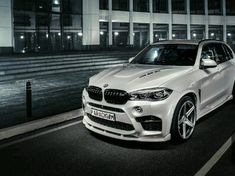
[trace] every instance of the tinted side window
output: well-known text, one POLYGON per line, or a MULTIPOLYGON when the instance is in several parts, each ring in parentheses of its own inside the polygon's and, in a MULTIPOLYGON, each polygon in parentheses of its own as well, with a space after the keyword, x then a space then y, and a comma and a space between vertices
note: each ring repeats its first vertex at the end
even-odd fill
POLYGON ((227 46, 223 44, 223 47, 227 55, 228 59, 228 60, 233 59, 233 54, 230 48, 227 46))
POLYGON ((216 56, 216 62, 219 64, 227 61, 227 56, 222 46, 222 44, 215 44, 215 50, 217 58, 216 56))
POLYGON ((204 44, 202 51, 201 58, 205 58, 203 56, 209 53, 213 54, 211 55, 211 59, 216 61, 215 57, 215 53, 214 50, 215 46, 212 44, 206 44, 205 46, 204 44))

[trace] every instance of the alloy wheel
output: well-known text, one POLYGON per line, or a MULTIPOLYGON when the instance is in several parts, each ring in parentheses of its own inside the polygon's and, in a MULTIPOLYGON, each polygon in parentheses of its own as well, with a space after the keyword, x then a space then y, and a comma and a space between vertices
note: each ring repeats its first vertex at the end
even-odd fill
POLYGON ((188 139, 192 134, 193 133, 196 121, 196 108, 193 102, 189 100, 187 100, 187 101, 183 103, 179 111, 178 116, 178 130, 179 134, 182 139, 188 139))

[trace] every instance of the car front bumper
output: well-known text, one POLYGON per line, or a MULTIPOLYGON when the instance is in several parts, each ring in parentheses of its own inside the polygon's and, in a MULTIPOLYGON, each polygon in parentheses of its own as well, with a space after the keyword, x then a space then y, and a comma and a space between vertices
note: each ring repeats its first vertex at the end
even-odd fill
POLYGON ((180 94, 174 91, 172 93, 166 100, 150 102, 151 101, 129 101, 124 105, 116 105, 108 103, 104 100, 98 101, 91 99, 90 98, 86 90, 84 88, 83 95, 83 107, 84 115, 83 122, 87 129, 99 134, 117 139, 133 141, 154 142, 162 142, 167 141, 171 139, 170 129, 173 115, 175 107, 180 96, 180 94), (149 116, 153 116, 161 119, 161 130, 145 130, 142 124, 136 120, 140 117, 146 117, 149 116), (107 123, 100 123, 100 119, 94 120, 91 116, 91 110, 93 109, 103 111, 115 114, 116 120, 115 122, 111 122, 106 120, 101 120, 103 122, 109 122, 107 123), (142 108, 142 113, 137 113, 134 108, 138 106, 142 108), (120 129, 115 127, 115 123, 123 125, 125 127, 120 129), (94 105, 100 105, 98 106, 92 106, 94 105))

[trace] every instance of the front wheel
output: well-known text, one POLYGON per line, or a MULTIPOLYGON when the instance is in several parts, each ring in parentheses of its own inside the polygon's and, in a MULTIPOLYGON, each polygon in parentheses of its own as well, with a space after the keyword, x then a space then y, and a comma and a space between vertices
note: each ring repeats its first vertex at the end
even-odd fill
POLYGON ((178 103, 175 110, 173 117, 171 131, 172 140, 178 142, 182 142, 188 140, 192 135, 195 127, 197 115, 196 112, 196 108, 195 103, 192 98, 188 96, 184 96, 178 103))

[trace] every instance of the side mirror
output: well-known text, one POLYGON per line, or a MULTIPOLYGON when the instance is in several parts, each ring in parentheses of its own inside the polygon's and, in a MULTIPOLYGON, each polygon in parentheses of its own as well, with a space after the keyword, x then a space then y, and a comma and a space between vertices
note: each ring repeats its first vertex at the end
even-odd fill
POLYGON ((213 60, 209 59, 202 59, 201 63, 201 67, 204 69, 209 68, 213 68, 217 67, 217 63, 213 60))
POLYGON ((128 62, 131 63, 134 59, 136 57, 133 57, 129 58, 128 62))

